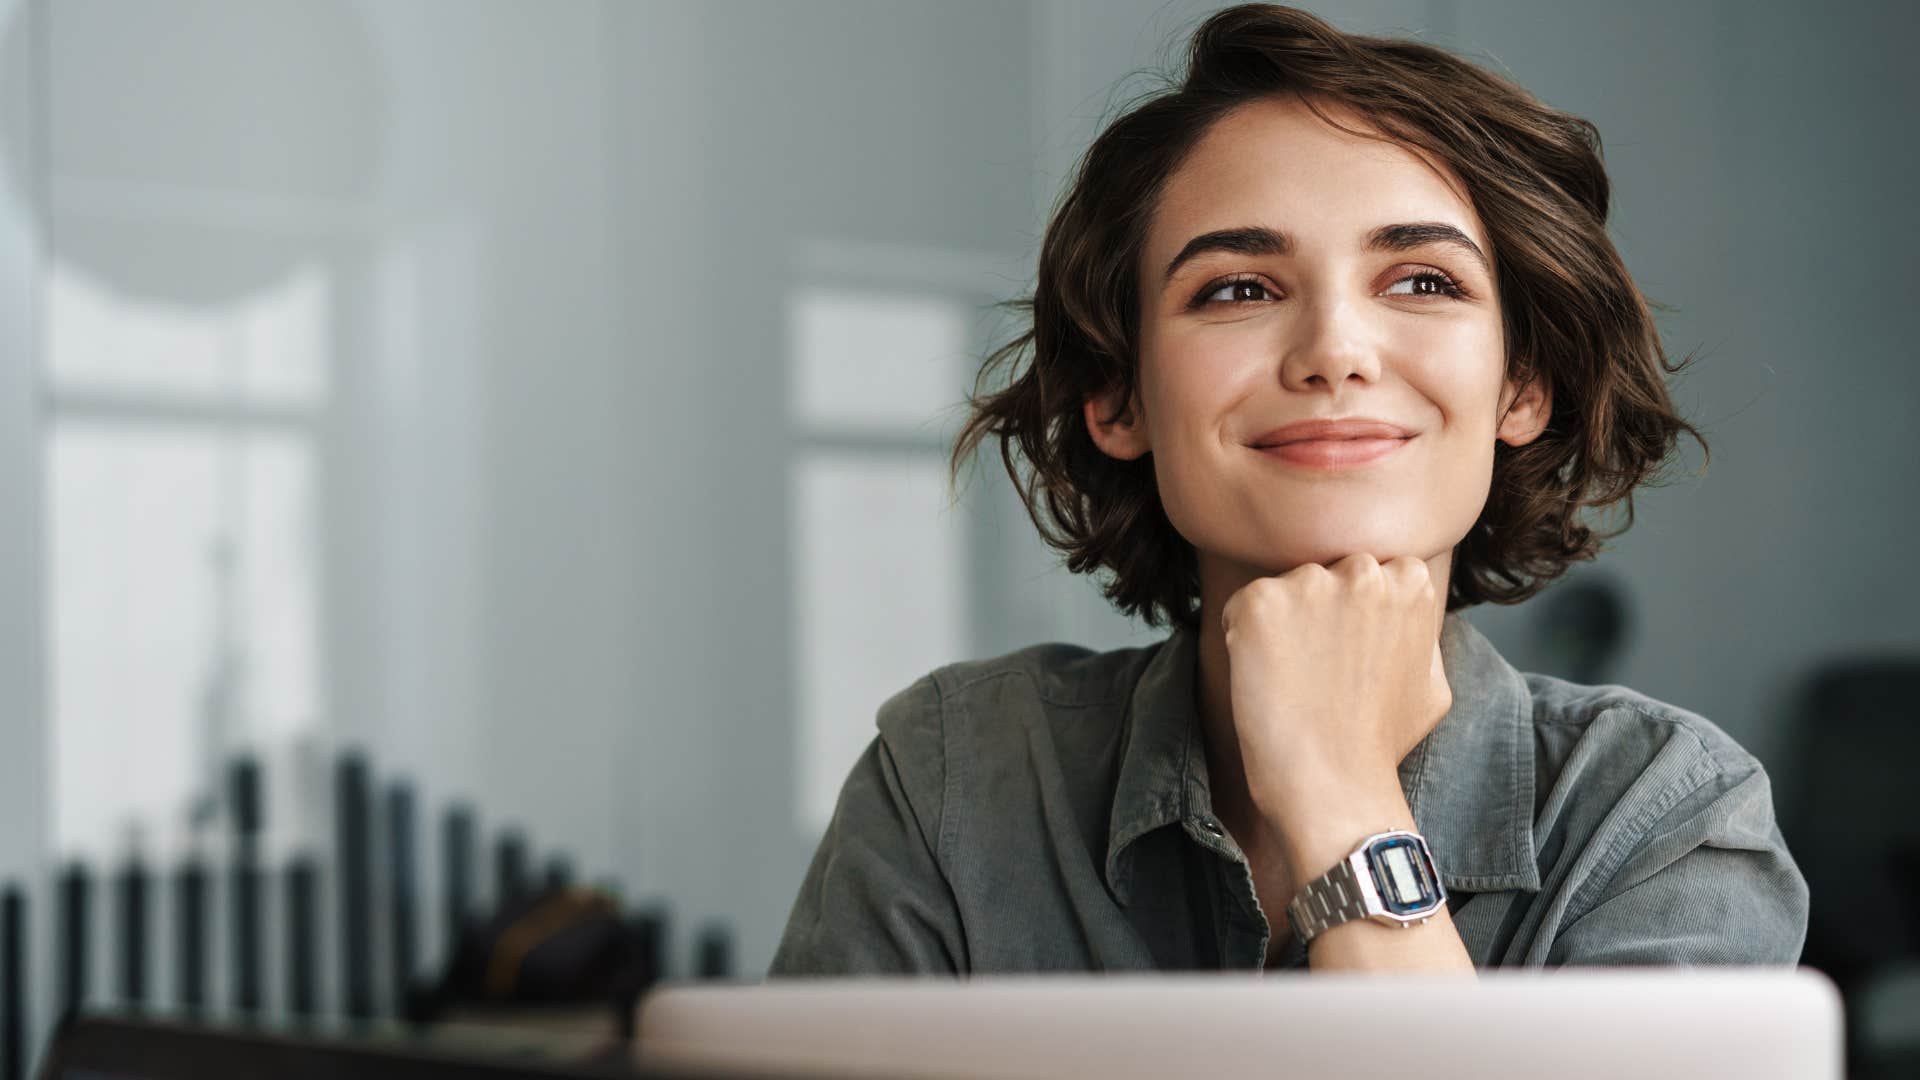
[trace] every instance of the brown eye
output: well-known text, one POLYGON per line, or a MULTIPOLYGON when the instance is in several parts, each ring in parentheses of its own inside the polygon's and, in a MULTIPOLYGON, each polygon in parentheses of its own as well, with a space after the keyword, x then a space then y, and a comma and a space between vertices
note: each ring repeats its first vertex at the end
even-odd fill
POLYGON ((1429 268, 1421 268, 1398 279, 1388 291, 1388 295, 1419 296, 1442 296, 1458 299, 1465 297, 1465 291, 1448 275, 1429 268), (1399 286, 1410 282, 1416 284, 1408 291, 1397 291, 1399 286))
POLYGON ((1235 278, 1218 281, 1205 287, 1195 299, 1192 306, 1199 307, 1215 302, 1234 303, 1270 298, 1271 294, 1263 283, 1253 278, 1235 278))

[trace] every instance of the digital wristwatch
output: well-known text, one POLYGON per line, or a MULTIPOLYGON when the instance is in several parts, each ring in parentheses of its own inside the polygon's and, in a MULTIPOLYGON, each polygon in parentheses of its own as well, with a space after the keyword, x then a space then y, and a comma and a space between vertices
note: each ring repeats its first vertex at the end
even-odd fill
POLYGON ((1447 895, 1436 870, 1425 838, 1410 830, 1390 830, 1366 837, 1357 848, 1324 874, 1306 885, 1288 906, 1289 922, 1303 944, 1333 927, 1354 919, 1365 918, 1404 928, 1426 922, 1446 901, 1447 895))

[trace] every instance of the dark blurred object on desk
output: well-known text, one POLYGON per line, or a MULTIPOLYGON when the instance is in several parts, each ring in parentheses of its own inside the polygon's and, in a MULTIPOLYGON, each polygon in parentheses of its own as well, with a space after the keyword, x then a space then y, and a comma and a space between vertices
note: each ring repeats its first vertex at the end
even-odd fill
POLYGON ((430 990, 415 993, 406 1005, 405 1018, 420 1024, 450 1021, 598 1029, 610 1037, 627 1038, 632 1012, 641 995, 661 976, 664 915, 653 911, 625 919, 612 895, 596 889, 565 887, 524 894, 500 907, 489 919, 466 921, 455 939, 444 974, 430 990))
POLYGON ((138 1017, 81 1013, 69 1018, 57 1029, 39 1077, 43 1080, 99 1080, 105 1076, 133 1080, 336 1080, 556 1080, 560 1078, 701 1076, 717 1080, 746 1073, 636 1068, 623 1053, 593 1057, 582 1040, 522 1031, 447 1029, 426 1036, 412 1029, 355 1022, 336 1031, 311 1026, 283 1031, 252 1018, 239 1018, 236 1025, 168 1020, 148 1015, 138 1017))
MULTIPOLYGON (((196 834, 177 862, 146 859, 137 840, 108 875, 77 859, 60 864, 51 883, 4 881, 6 936, 0 947, 0 1080, 23 1080, 25 1064, 37 1057, 26 1020, 34 1010, 26 984, 26 900, 43 888, 55 945, 46 1007, 54 1017, 94 1012, 110 999, 130 1017, 159 1002, 181 1018, 233 1016, 308 1025, 316 1033, 330 1024, 409 1028, 421 1039, 486 1030, 587 1039, 607 1053, 631 1040, 636 1002, 669 969, 668 915, 657 898, 631 911, 619 900, 617 884, 578 887, 573 859, 564 851, 539 850, 524 829, 506 822, 487 845, 474 807, 460 802, 445 808, 442 831, 444 938, 424 941, 421 914, 430 902, 418 838, 427 812, 412 780, 379 776, 365 753, 348 748, 332 762, 333 850, 302 845, 272 859, 262 840, 269 775, 255 759, 231 761, 220 795, 196 810, 196 834), (322 1001, 321 946, 330 937, 339 957, 337 999, 322 1001), (230 826, 230 873, 216 873, 222 847, 200 843, 222 823, 230 826), (496 895, 480 901, 479 852, 491 849, 496 895), (227 979, 217 1002, 211 974, 217 940, 226 942, 227 979), (152 938, 169 921, 171 946, 149 964, 152 938), (278 968, 285 992, 268 1007, 265 973, 278 968), (120 973, 105 989, 87 979, 95 967, 120 973)), ((727 978, 733 963, 733 936, 725 923, 709 921, 696 944, 692 967, 699 978, 727 978)))

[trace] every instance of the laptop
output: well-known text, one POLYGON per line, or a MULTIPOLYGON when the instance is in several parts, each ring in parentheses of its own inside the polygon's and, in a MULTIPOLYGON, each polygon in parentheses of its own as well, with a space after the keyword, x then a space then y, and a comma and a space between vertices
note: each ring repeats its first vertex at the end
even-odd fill
POLYGON ((1078 1075, 1110 1077, 1416 1077, 1422 1080, 1572 1080, 1629 1077, 1645 1080, 1842 1080, 1843 1020, 1839 989, 1817 969, 1743 967, 1484 969, 1473 982, 1457 976, 1331 972, 980 976, 967 980, 916 978, 774 979, 759 983, 661 983, 640 1002, 634 1052, 649 1067, 721 1067, 814 1074, 1003 1078, 1078 1075))

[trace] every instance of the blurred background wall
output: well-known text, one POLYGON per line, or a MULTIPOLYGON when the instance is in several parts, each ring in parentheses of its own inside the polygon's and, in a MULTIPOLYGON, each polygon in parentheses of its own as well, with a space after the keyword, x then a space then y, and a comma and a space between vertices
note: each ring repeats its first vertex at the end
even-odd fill
MULTIPOLYGON (((734 927, 740 970, 763 970, 843 774, 869 737, 878 702, 934 665, 1054 639, 1111 649, 1163 636, 1112 615, 1092 584, 1057 568, 988 457, 949 504, 943 451, 976 360, 1012 331, 993 303, 1024 292, 1058 185, 1112 107, 1145 88, 1212 4, 1116 1, 697 3, 626 0, 0 0, 0 857, 0 873, 42 880, 54 858, 165 857, 218 846, 220 762, 246 751, 266 764, 270 852, 326 851, 328 755, 355 746, 435 803, 463 799, 625 894, 734 927)), ((1710 717, 1786 779, 1792 687, 1824 659, 1920 648, 1911 415, 1920 393, 1902 257, 1914 244, 1915 76, 1903 59, 1920 21, 1910 4, 1409 2, 1308 4, 1347 30, 1415 34, 1505 70, 1547 101, 1598 123, 1615 186, 1614 236, 1661 317, 1670 354, 1705 353, 1674 390, 1714 448, 1711 470, 1641 496, 1636 525, 1599 560, 1527 605, 1468 614, 1519 667, 1620 682, 1710 717), (1553 599, 1577 584, 1608 587, 1627 617, 1619 650, 1583 660, 1558 645, 1553 599)))

